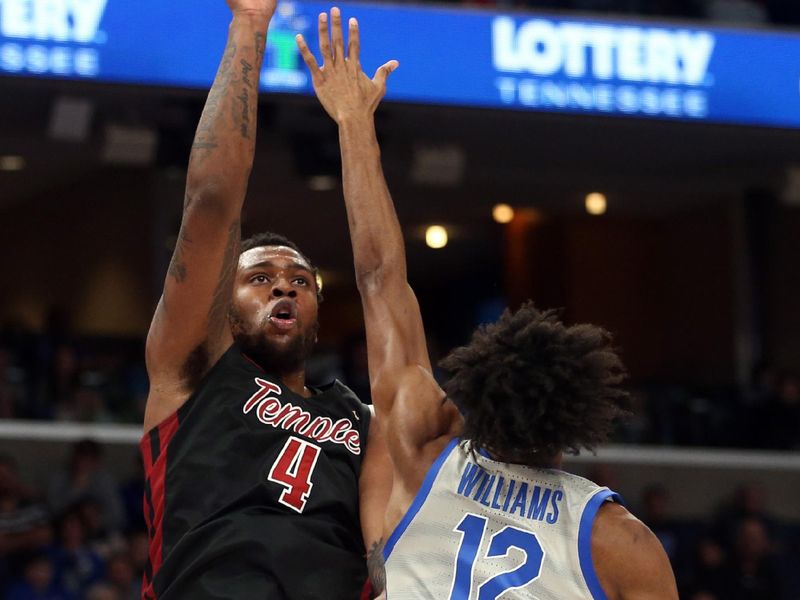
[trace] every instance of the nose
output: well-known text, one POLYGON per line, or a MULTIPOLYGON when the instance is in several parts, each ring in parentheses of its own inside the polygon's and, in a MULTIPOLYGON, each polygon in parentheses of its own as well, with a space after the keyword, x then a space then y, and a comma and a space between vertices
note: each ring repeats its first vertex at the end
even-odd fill
POLYGON ((285 280, 281 278, 276 281, 272 289, 271 293, 273 297, 278 298, 285 296, 287 296, 294 299, 297 295, 297 291, 285 280))

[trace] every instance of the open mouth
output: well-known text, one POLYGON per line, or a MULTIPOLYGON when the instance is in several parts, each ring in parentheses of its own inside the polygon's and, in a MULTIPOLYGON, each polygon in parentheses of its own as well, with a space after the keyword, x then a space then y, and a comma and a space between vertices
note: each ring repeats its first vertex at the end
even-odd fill
POLYGON ((296 325, 297 319, 297 308, 295 302, 289 299, 285 299, 277 302, 270 313, 269 320, 277 329, 284 331, 291 329, 296 325))

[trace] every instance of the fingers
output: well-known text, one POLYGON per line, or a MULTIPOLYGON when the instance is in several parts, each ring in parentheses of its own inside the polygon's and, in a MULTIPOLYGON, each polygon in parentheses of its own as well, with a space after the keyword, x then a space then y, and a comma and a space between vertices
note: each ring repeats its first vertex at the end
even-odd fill
POLYGON ((323 63, 328 64, 333 62, 333 57, 331 51, 330 37, 328 23, 328 14, 323 12, 319 16, 318 24, 320 49, 323 63))
POLYGON ((316 75, 319 71, 319 66, 315 57, 311 51, 302 34, 298 34, 295 39, 303 59, 311 72, 312 76, 316 75))
POLYGON ((344 43, 341 12, 339 8, 333 7, 331 10, 331 34, 333 46, 333 59, 336 64, 344 59, 344 43))
POLYGON ((360 32, 357 20, 354 17, 349 20, 349 32, 348 37, 349 41, 348 50, 348 59, 353 65, 357 65, 360 57, 360 32))
POLYGON ((396 70, 399 66, 399 62, 396 60, 392 60, 379 67, 373 79, 373 82, 380 86, 384 86, 390 74, 396 70))

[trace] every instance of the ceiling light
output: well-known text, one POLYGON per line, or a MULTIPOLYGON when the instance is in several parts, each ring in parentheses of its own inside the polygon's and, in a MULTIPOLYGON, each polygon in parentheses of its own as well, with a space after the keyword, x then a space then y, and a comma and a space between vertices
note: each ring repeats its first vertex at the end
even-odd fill
POLYGON ((505 224, 509 223, 513 220, 514 216, 514 209, 507 204, 497 204, 493 209, 493 217, 496 222, 501 224, 505 224))
POLYGON ((26 161, 22 156, 14 155, 7 155, 3 156, 0 156, 0 171, 22 171, 26 166, 26 161))
POLYGON ((428 246, 433 249, 440 249, 446 246, 448 242, 448 235, 447 231, 444 227, 437 225, 427 227, 425 238, 428 246))
POLYGON ((587 212, 592 215, 597 216, 605 214, 607 210, 607 199, 604 194, 595 192, 587 195, 585 204, 587 212))

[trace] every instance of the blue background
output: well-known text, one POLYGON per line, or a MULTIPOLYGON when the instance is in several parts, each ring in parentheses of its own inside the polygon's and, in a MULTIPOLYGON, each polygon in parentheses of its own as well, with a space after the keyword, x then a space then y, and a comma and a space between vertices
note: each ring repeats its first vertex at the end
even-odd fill
MULTIPOLYGON (((358 16, 362 30, 362 63, 369 74, 387 59, 397 58, 402 64, 390 81, 388 99, 395 101, 536 110, 502 103, 495 84, 498 74, 492 63, 492 21, 499 13, 494 12, 342 3, 345 17, 358 16)), ((224 1, 190 0, 109 0, 96 43, 87 45, 98 50, 100 57, 99 81, 204 88, 210 87, 224 46, 230 15, 224 1)), ((716 44, 709 68, 710 84, 702 89, 708 94, 709 112, 704 121, 788 127, 800 127, 800 34, 749 32, 703 28, 716 36, 716 44)), ((331 5, 317 2, 293 2, 295 9, 307 26, 304 32, 311 45, 316 48, 316 15, 331 5)), ((0 44, 9 43, 78 48, 85 45, 5 38, 0 35, 0 44)), ((297 22, 278 19, 272 25, 286 31, 298 31, 297 22)), ((300 88, 272 87, 273 92, 311 93, 310 83, 300 88)), ((555 21, 598 23, 584 19, 551 19, 555 21)), ((557 112, 592 112, 579 109, 547 109, 557 112)), ((532 15, 514 15, 520 24, 532 15)), ((34 76, 23 72, 8 75, 34 76)), ((653 23, 639 24, 651 28, 653 23)))

